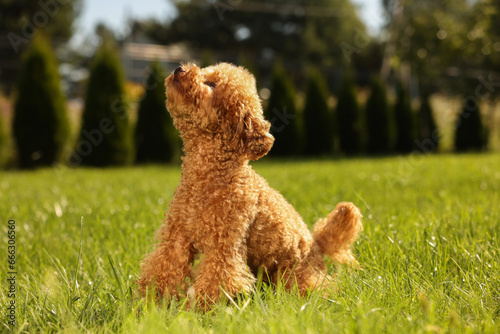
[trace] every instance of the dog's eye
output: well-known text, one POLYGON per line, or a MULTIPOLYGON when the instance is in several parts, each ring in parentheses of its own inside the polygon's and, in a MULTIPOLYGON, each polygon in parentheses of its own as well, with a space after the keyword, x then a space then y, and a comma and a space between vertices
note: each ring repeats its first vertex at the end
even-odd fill
POLYGON ((207 81, 205 81, 204 84, 212 88, 215 88, 216 86, 215 82, 207 81))

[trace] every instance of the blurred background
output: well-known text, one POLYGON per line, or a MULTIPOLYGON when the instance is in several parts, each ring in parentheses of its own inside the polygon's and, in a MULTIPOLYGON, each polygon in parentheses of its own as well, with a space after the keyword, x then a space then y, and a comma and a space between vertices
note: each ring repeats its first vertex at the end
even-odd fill
POLYGON ((500 149, 500 2, 491 0, 393 0, 317 0, 313 1, 175 0, 110 1, 86 0, 0 0, 0 166, 7 168, 30 168, 42 166, 116 166, 137 163, 178 163, 180 154, 179 138, 165 109, 163 79, 183 61, 205 66, 225 61, 245 66, 256 76, 259 93, 276 141, 270 155, 277 157, 319 157, 378 156, 401 154, 426 154, 439 152, 496 151, 500 149))

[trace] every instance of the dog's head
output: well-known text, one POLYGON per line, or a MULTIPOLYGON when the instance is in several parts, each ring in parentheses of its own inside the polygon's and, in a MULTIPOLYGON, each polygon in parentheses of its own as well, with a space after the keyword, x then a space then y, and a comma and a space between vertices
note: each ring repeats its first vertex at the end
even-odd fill
POLYGON ((213 134, 214 140, 220 140, 223 148, 245 157, 250 160, 255 160, 263 156, 271 149, 274 139, 269 132, 270 123, 264 119, 260 100, 258 96, 254 77, 244 68, 225 63, 201 69, 194 65, 189 64, 178 67, 166 80, 167 108, 174 119, 176 126, 181 132, 195 130, 213 134))

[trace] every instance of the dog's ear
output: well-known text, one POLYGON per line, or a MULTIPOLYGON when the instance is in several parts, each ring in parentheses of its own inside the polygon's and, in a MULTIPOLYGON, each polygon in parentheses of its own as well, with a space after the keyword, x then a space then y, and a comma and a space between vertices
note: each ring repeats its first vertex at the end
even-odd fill
POLYGON ((244 156, 250 160, 257 160, 269 152, 274 142, 274 137, 269 133, 270 123, 261 117, 253 116, 251 112, 247 112, 245 113, 239 113, 238 119, 229 120, 231 125, 229 131, 232 137, 230 140, 233 150, 244 156))
POLYGON ((270 133, 270 123, 263 118, 251 117, 248 113, 244 119, 243 149, 249 160, 256 160, 262 157, 268 153, 272 147, 274 142, 274 137, 270 133))

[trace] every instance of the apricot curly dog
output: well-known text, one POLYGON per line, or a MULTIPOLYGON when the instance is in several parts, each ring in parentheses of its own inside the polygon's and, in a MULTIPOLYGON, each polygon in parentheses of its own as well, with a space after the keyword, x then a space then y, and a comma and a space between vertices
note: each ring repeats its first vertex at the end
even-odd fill
POLYGON ((256 174, 248 162, 262 157, 271 149, 274 139, 269 132, 270 123, 264 119, 254 77, 244 68, 225 63, 201 69, 191 64, 180 66, 166 80, 167 107, 183 140, 184 153, 181 178, 163 225, 158 232, 159 242, 153 252, 146 257, 142 263, 139 288, 144 296, 149 288, 159 297, 178 296, 191 285, 188 292, 191 302, 206 310, 224 296, 232 297, 241 292, 250 292, 258 270, 263 270, 265 278, 275 284, 281 281, 289 291, 296 286, 301 294, 322 286, 328 279, 323 253, 340 263, 357 263, 350 250, 362 227, 360 210, 351 203, 340 203, 329 216, 318 221, 312 235, 300 216, 289 203, 260 176, 256 174), (192 271, 193 262, 198 254, 202 254, 196 273, 192 271))

